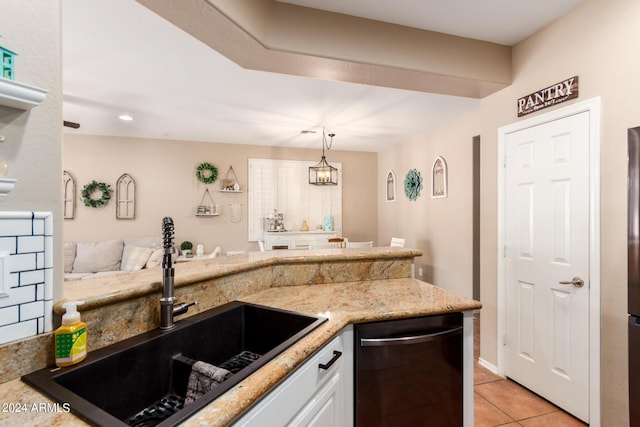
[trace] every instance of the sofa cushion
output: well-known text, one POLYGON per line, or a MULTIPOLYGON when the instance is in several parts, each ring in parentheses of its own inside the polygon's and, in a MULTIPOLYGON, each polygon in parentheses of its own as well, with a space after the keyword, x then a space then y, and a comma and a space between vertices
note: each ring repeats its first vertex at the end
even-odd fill
POLYGON ((76 257, 73 264, 72 273, 91 273, 96 272, 120 270, 121 261, 123 249, 123 240, 111 240, 102 242, 77 242, 76 247, 76 257))
POLYGON ((67 281, 72 281, 84 279, 86 277, 92 277, 94 273, 65 273, 64 276, 64 280, 67 281))
POLYGON ((140 270, 145 267, 154 249, 146 247, 140 247, 136 246, 129 250, 127 258, 122 260, 121 270, 126 271, 135 271, 140 270))
POLYGON ((71 273, 73 268, 73 264, 75 259, 76 253, 76 242, 64 242, 63 252, 64 256, 64 273, 71 273))

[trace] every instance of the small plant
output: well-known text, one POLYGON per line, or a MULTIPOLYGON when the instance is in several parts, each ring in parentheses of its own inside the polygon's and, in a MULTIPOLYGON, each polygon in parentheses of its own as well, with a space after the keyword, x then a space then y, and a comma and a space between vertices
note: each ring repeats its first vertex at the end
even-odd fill
POLYGON ((192 250, 193 246, 192 242, 188 241, 184 241, 180 244, 180 248, 184 256, 189 257, 192 255, 192 250))

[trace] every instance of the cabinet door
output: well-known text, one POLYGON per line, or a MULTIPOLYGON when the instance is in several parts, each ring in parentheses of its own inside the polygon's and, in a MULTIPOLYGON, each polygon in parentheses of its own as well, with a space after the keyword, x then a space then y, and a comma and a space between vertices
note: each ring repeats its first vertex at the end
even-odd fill
MULTIPOLYGON (((291 427, 333 427, 344 426, 344 391, 342 370, 340 366, 330 379, 310 400, 292 421, 288 426, 291 427)), ((343 362, 335 362, 342 364, 343 362)))
MULTIPOLYGON (((335 355, 335 351, 343 352, 342 336, 335 338, 315 354, 290 376, 236 422, 233 426, 252 427, 281 427, 289 424, 300 416, 302 411, 313 406, 312 403, 314 399, 321 399, 324 392, 331 394, 331 387, 327 388, 333 381, 341 384, 343 376, 342 371, 345 361, 344 355, 339 358, 327 369, 321 369, 319 365, 328 363, 335 355)), ((352 357, 349 363, 353 363, 352 357)), ((318 422, 318 426, 324 425, 318 422)), ((326 402, 328 397, 323 398, 326 402)))

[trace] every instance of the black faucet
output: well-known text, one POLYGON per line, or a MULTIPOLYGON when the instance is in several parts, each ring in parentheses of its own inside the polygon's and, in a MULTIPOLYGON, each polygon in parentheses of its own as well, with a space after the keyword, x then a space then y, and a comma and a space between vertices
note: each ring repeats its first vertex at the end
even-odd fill
POLYGON ((197 302, 175 304, 175 299, 173 295, 175 270, 173 267, 172 255, 173 251, 174 225, 172 217, 164 217, 162 222, 163 242, 164 253, 162 262, 163 276, 163 283, 162 296, 160 300, 160 329, 165 330, 172 329, 175 325, 173 317, 179 315, 186 313, 190 307, 197 302))

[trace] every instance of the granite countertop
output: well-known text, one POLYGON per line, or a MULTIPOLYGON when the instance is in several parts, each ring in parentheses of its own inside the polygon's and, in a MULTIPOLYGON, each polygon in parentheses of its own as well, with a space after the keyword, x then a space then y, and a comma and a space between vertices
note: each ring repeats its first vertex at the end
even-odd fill
MULTIPOLYGON (((423 254, 419 251, 405 248, 381 247, 357 249, 295 250, 282 250, 259 252, 249 252, 239 255, 227 256, 175 264, 175 284, 176 288, 195 282, 247 272, 263 267, 300 265, 306 263, 379 260, 403 258, 410 259, 423 254)), ((134 272, 122 272, 89 279, 65 282, 64 300, 78 300, 85 301, 80 312, 109 303, 126 300, 159 291, 162 287, 162 275, 158 267, 134 272)), ((56 313, 63 314, 62 300, 53 305, 56 313)))
MULTIPOLYGON (((185 426, 226 426, 235 419, 299 365, 341 331, 348 324, 479 309, 481 303, 412 278, 394 279, 269 288, 241 299, 244 301, 329 318, 323 324, 243 381, 185 422, 185 426)), ((64 406, 56 407, 50 400, 17 379, 0 385, 0 405, 14 405, 0 408, 0 425, 31 425, 66 426, 87 425, 73 414, 66 413, 64 406)))

